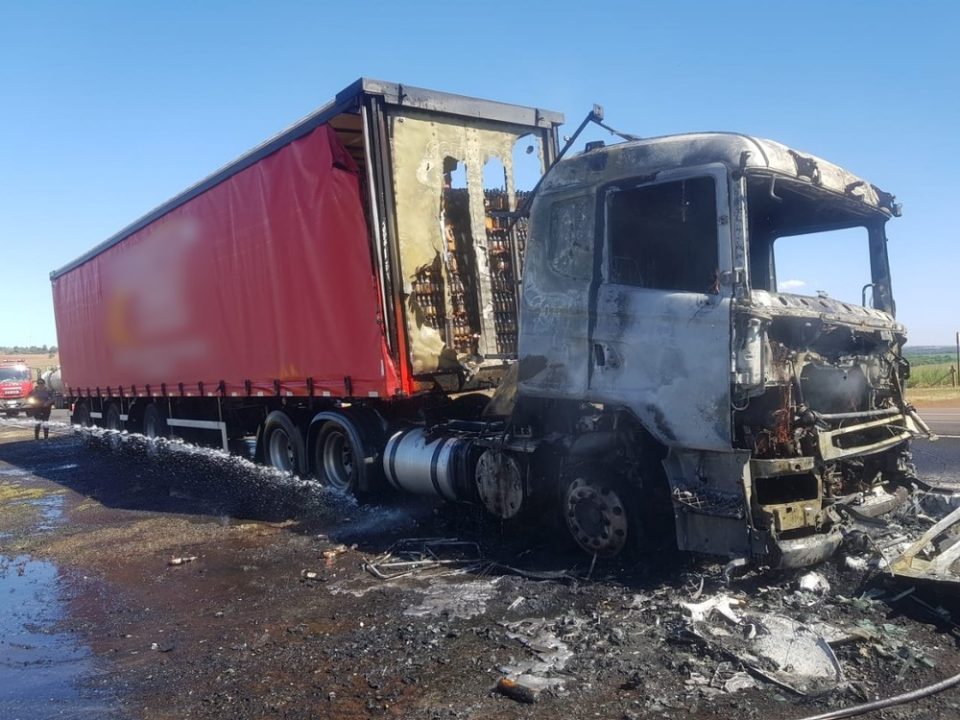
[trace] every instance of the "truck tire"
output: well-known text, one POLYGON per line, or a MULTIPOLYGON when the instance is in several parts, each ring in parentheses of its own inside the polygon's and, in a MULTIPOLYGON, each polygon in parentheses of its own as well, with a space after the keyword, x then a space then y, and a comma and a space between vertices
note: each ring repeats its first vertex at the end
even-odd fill
POLYGON ((314 470, 317 478, 324 485, 346 493, 357 493, 367 486, 365 475, 365 455, 361 434, 355 424, 347 416, 331 413, 323 413, 326 417, 316 434, 313 449, 314 470))
POLYGON ((92 426, 92 421, 89 409, 86 403, 81 402, 77 404, 71 417, 71 424, 85 428, 92 426))
POLYGON ((111 430, 118 432, 122 432, 124 429, 124 424, 121 418, 119 408, 114 404, 110 404, 104 416, 104 429, 111 430))
POLYGON ((112 449, 117 450, 121 447, 122 441, 120 435, 124 430, 124 424, 120 417, 120 411, 116 404, 110 404, 104 416, 104 423, 103 427, 110 432, 106 436, 107 445, 112 449))
POLYGON ((267 416, 262 434, 263 454, 265 463, 283 472, 287 472, 297 475, 305 475, 306 459, 305 445, 302 434, 287 414, 281 411, 273 411, 267 416))
POLYGON ((169 429, 166 420, 165 414, 154 404, 150 404, 145 409, 143 417, 143 435, 148 438, 167 438, 169 435, 169 429))

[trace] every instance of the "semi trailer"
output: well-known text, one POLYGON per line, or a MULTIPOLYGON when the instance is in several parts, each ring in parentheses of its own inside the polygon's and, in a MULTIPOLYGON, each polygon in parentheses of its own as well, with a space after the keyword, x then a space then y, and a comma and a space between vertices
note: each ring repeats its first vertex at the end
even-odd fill
MULTIPOLYGON (((847 507, 865 514, 889 507, 914 480, 908 440, 926 429, 904 398, 906 330, 896 321, 884 226, 901 211, 893 196, 834 164, 775 142, 733 133, 698 133, 593 144, 569 159, 559 143, 560 113, 360 79, 326 106, 180 194, 51 275, 63 380, 74 423, 222 445, 253 436, 260 461, 348 492, 377 493, 387 488, 478 505, 505 521, 554 514, 586 552, 606 556, 665 545, 779 566, 802 566, 825 558, 837 548, 847 507), (862 297, 855 300, 787 293, 777 275, 781 239, 852 228, 863 229, 862 297)), ((596 107, 576 132, 590 120, 604 124, 596 107)))

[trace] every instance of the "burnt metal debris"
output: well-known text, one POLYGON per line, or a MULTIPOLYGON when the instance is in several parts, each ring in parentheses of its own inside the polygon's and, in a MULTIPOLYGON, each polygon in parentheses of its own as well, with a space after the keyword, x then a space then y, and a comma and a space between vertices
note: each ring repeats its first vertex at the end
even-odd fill
MULTIPOLYGON (((495 692, 522 703, 538 703, 545 697, 563 697, 584 680, 579 675, 597 652, 619 653, 639 643, 670 646, 682 659, 684 694, 704 698, 749 691, 767 685, 798 696, 811 698, 849 694, 856 685, 857 667, 867 656, 881 659, 898 675, 937 665, 925 647, 916 644, 905 627, 886 618, 885 608, 912 603, 936 622, 952 624, 949 612, 922 599, 911 581, 955 579, 960 493, 930 489, 912 494, 888 494, 877 490, 847 501, 850 512, 841 556, 823 565, 764 584, 764 573, 751 572, 734 579, 721 565, 708 565, 690 576, 684 587, 661 585, 625 596, 620 608, 590 617, 574 612, 500 620, 504 641, 517 650, 510 662, 500 664, 495 692), (841 588, 850 587, 850 578, 872 574, 894 584, 869 586, 858 595, 845 595, 841 588)), ((548 574, 519 570, 490 560, 476 543, 452 538, 416 538, 396 542, 387 553, 362 564, 368 573, 391 586, 418 591, 423 599, 406 610, 406 615, 467 618, 481 616, 504 594, 503 572, 515 571, 521 582, 542 579, 548 574)), ((958 684, 952 678, 904 695, 815 716, 826 718, 847 717, 927 696, 958 684)), ((508 615, 532 610, 531 596, 513 590, 514 598, 501 600, 508 615)), ((574 568, 555 575, 591 585, 586 575, 574 568)))

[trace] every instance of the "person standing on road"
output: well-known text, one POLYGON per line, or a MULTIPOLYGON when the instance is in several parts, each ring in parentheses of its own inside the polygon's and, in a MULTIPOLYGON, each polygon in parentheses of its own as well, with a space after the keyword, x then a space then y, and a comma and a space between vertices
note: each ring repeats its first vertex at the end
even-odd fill
POLYGON ((38 379, 34 388, 28 396, 28 400, 33 407, 33 415, 36 421, 35 428, 35 440, 39 440, 40 431, 42 425, 44 439, 48 439, 49 435, 49 428, 46 422, 49 420, 53 403, 53 397, 51 392, 46 386, 44 379, 38 379))

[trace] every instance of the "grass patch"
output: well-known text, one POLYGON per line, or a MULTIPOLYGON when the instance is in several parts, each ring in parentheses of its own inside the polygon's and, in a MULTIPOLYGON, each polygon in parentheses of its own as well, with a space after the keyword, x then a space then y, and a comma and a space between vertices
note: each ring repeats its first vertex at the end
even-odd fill
POLYGON ((907 388, 934 387, 952 387, 950 368, 954 366, 948 362, 924 364, 917 364, 915 359, 911 359, 910 377, 907 382, 907 388))
POLYGON ((7 504, 40 499, 52 493, 39 488, 24 487, 21 483, 14 481, 5 481, 0 484, 0 504, 7 504))

